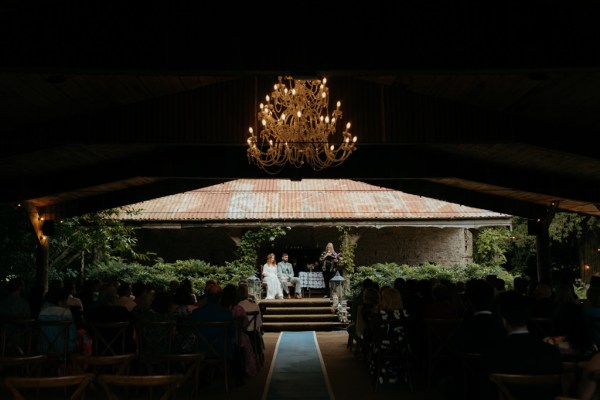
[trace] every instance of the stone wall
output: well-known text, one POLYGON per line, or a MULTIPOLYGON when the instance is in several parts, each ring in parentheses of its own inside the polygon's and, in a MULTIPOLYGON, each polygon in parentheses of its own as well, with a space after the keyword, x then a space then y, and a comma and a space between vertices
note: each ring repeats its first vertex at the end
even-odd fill
MULTIPOLYGON (((393 227, 379 228, 362 227, 353 229, 353 233, 359 237, 355 257, 355 265, 370 265, 377 262, 395 262, 403 264, 414 265, 430 262, 442 265, 463 264, 472 260, 473 237, 469 229, 455 228, 411 227, 393 227)), ((137 231, 139 241, 138 252, 150 251, 155 252, 167 262, 194 258, 203 260, 215 265, 221 265, 235 258, 236 242, 244 232, 238 228, 188 228, 186 229, 141 229, 137 231)), ((339 231, 333 227, 292 227, 286 235, 262 246, 259 252, 258 265, 263 263, 268 252, 274 252, 278 259, 282 251, 289 252, 291 261, 296 261, 299 270, 305 269, 306 264, 316 261, 326 244, 331 241, 339 252, 339 231)))

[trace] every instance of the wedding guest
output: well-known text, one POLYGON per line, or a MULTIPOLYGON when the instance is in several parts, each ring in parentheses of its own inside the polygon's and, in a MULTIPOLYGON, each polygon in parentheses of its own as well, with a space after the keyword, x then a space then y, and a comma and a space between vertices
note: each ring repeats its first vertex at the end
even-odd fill
POLYGON ((24 279, 17 277, 10 279, 7 285, 8 294, 0 301, 0 317, 31 319, 31 311, 29 303, 22 295, 24 288, 24 279))
MULTIPOLYGON (((68 294, 64 287, 54 286, 48 292, 45 296, 45 300, 41 308, 38 319, 40 322, 47 321, 70 321, 68 339, 67 347, 69 352, 73 352, 76 350, 78 335, 73 315, 67 304, 68 294)), ((61 353, 65 345, 61 335, 62 327, 42 324, 40 328, 44 335, 40 337, 46 339, 38 341, 38 350, 42 353, 61 353), (55 337, 61 337, 55 341, 55 337)))
MULTIPOLYGON (((197 308, 193 310, 190 317, 191 321, 222 321, 234 323, 234 318, 232 312, 221 304, 222 290, 220 284, 212 284, 207 287, 205 292, 207 296, 207 303, 203 306, 197 308)), ((215 343, 215 348, 221 352, 220 356, 226 356, 229 360, 233 360, 234 350, 235 329, 227 329, 228 335, 226 338, 219 337, 219 332, 213 328, 205 328, 202 332, 208 343, 215 343), (225 343, 227 343, 227 354, 224 353, 225 343)), ((196 351, 206 352, 208 348, 206 342, 202 341, 197 341, 197 347, 196 351)), ((238 381, 243 378, 237 376, 238 381)))
POLYGON ((230 310, 236 323, 235 326, 236 333, 234 342, 238 349, 240 358, 236 360, 239 364, 238 367, 243 369, 246 375, 250 377, 254 376, 258 373, 254 350, 250 338, 246 332, 249 324, 248 316, 244 308, 238 304, 238 296, 237 287, 233 284, 227 284, 223 289, 221 300, 221 305, 230 310))
POLYGON ((116 304, 123 306, 130 312, 135 308, 137 304, 135 301, 135 297, 133 294, 132 287, 131 283, 127 282, 121 282, 117 289, 118 298, 116 304))
MULTIPOLYGON (((91 306, 86 308, 85 317, 87 324, 92 324, 96 322, 104 323, 115 322, 128 322, 128 326, 125 333, 125 347, 122 349, 116 349, 117 352, 132 353, 136 353, 136 346, 134 338, 134 321, 131 313, 124 307, 116 304, 118 296, 117 289, 113 283, 103 283, 99 289, 97 302, 91 306)), ((109 344, 114 336, 115 337, 117 330, 110 328, 99 328, 98 333, 107 339, 109 344)), ((90 329, 88 330, 93 341, 95 340, 99 350, 100 354, 106 350, 104 345, 98 339, 94 337, 94 330, 90 329)), ((121 338, 120 336, 112 343, 120 343, 121 338)))
MULTIPOLYGON (((539 374, 560 374, 562 370, 561 356, 557 347, 547 343, 528 332, 527 324, 531 311, 531 306, 527 299, 513 290, 509 290, 496 295, 496 305, 499 315, 507 333, 504 340, 483 354, 482 362, 483 372, 487 375, 495 372, 500 373, 534 375, 539 374)), ((532 392, 528 389, 524 389, 517 398, 554 398, 561 388, 547 387, 537 388, 532 392)), ((482 398, 497 399, 496 387, 484 380, 483 394, 482 398)))
MULTIPOLYGON (((379 383, 394 383, 407 377, 409 372, 406 368, 410 362, 410 348, 408 344, 407 333, 403 325, 391 324, 392 321, 397 321, 404 320, 409 317, 404 310, 401 296, 397 289, 387 286, 383 286, 380 291, 380 299, 377 312, 372 315, 372 322, 365 330, 377 329, 379 333, 385 336, 385 339, 373 344, 370 349, 370 353, 368 357, 370 360, 368 367, 371 374, 379 377, 379 383), (377 362, 377 355, 380 353, 387 353, 385 355, 397 357, 387 359, 379 366, 377 362), (376 368, 380 368, 379 372, 376 368)), ((372 333, 366 333, 365 336, 372 336, 372 333)))

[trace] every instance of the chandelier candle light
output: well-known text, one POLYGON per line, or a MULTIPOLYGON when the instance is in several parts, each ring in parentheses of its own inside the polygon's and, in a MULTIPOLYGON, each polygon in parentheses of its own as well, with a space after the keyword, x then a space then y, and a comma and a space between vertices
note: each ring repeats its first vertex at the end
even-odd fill
POLYGON ((253 128, 249 128, 250 136, 247 141, 249 147, 247 151, 249 163, 253 163, 270 174, 277 174, 288 163, 298 168, 307 163, 316 172, 328 167, 340 165, 355 150, 356 136, 352 137, 350 131, 351 123, 347 123, 342 133, 341 142, 337 147, 329 142, 330 136, 336 135, 336 122, 342 118, 341 104, 338 100, 336 109, 329 116, 329 91, 326 85, 327 80, 296 80, 292 77, 284 77, 288 84, 283 83, 281 75, 270 96, 266 95, 266 104, 261 103, 258 118, 262 125, 259 135, 255 134, 253 128))

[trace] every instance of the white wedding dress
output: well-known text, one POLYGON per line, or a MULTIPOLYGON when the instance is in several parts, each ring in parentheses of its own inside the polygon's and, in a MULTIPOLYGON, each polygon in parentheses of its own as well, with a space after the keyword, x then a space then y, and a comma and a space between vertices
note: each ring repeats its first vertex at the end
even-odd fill
POLYGON ((271 265, 267 264, 264 264, 262 274, 263 278, 262 282, 267 284, 267 294, 265 299, 269 300, 277 298, 283 298, 283 293, 282 289, 281 284, 277 275, 277 268, 276 264, 271 265))

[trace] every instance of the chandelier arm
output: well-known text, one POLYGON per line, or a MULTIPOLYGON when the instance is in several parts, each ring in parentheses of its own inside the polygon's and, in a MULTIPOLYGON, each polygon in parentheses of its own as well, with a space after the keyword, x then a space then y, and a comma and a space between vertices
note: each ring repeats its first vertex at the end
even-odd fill
POLYGON ((251 129, 251 135, 247 140, 249 147, 247 153, 249 161, 270 174, 277 174, 287 164, 297 167, 307 164, 316 171, 341 164, 355 149, 356 137, 352 138, 349 129, 349 122, 342 132, 342 141, 336 145, 330 143, 330 139, 336 135, 338 122, 343 116, 339 101, 336 108, 329 115, 329 91, 324 80, 295 80, 291 77, 286 77, 287 85, 279 76, 279 82, 275 84, 270 96, 266 96, 266 103, 261 105, 257 116, 263 127, 257 136, 251 129))

